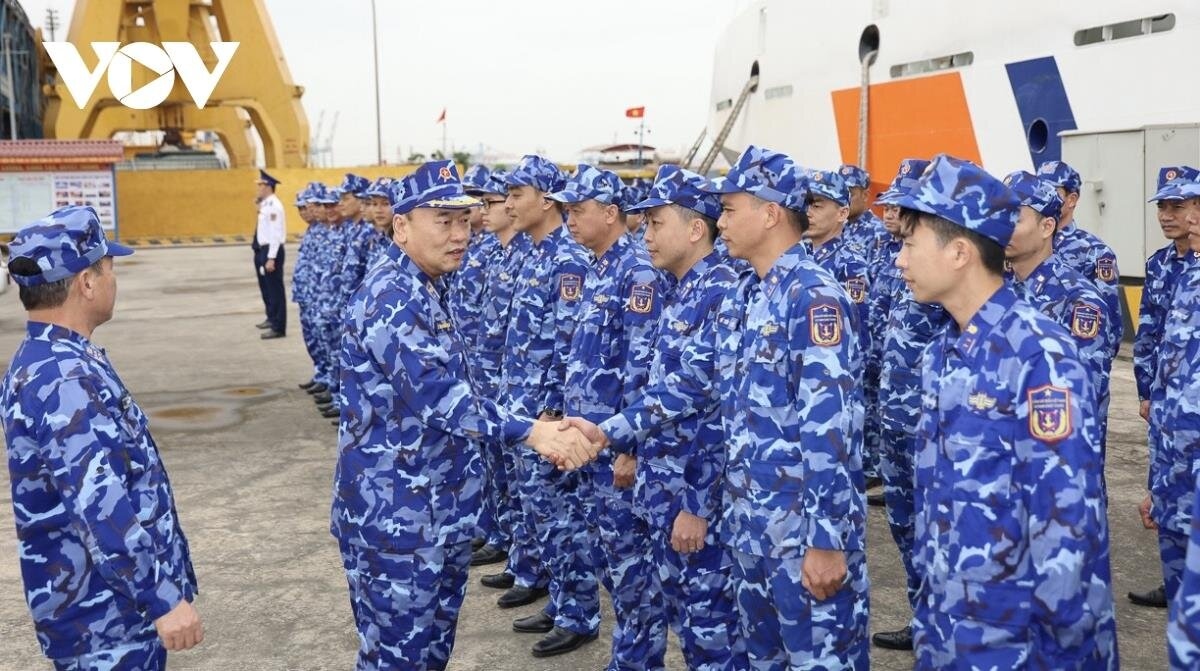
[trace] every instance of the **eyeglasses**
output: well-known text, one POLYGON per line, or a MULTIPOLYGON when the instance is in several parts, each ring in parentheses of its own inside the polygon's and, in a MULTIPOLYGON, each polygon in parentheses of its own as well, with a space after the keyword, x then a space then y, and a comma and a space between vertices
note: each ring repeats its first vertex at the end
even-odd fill
POLYGON ((507 201, 504 199, 483 199, 482 203, 482 208, 485 212, 489 210, 494 206, 502 206, 507 201))

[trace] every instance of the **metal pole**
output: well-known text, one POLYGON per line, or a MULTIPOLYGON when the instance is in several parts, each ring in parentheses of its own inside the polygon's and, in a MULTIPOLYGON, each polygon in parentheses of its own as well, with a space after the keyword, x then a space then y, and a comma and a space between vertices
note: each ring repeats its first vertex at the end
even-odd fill
POLYGON ((9 34, 3 34, 3 47, 5 58, 8 88, 8 112, 10 127, 10 132, 11 140, 17 140, 17 129, 15 111, 15 84, 13 76, 11 38, 9 34))
POLYGON ((447 153, 447 121, 443 118, 442 124, 443 128, 442 139, 442 155, 443 161, 450 158, 447 153))
POLYGON ((639 143, 637 155, 637 161, 638 169, 642 167, 643 163, 642 159, 643 155, 644 135, 644 110, 642 114, 639 118, 640 122, 639 125, 639 143))
POLYGON ((373 41, 374 65, 375 103, 376 119, 377 141, 377 165, 382 165, 383 161, 382 155, 381 124, 379 67, 378 46, 378 36, 376 14, 376 4, 375 0, 371 0, 373 41))

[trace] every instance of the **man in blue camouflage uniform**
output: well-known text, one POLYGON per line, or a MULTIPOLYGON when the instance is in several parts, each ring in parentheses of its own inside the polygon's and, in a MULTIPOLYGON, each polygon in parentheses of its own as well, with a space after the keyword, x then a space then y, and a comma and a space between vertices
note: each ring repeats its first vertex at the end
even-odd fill
POLYGON ((318 386, 320 349, 312 321, 312 278, 315 272, 313 259, 323 230, 320 220, 312 203, 313 193, 317 182, 311 182, 296 196, 295 204, 301 217, 306 223, 307 227, 301 239, 293 268, 292 287, 292 300, 298 306, 302 336, 308 354, 313 363, 313 375, 309 380, 299 385, 301 389, 307 391, 318 386))
MULTIPOLYGON (((502 383, 501 369, 515 283, 529 248, 529 236, 514 229, 513 219, 506 210, 507 189, 504 172, 494 170, 479 191, 484 229, 497 240, 484 263, 485 268, 482 319, 475 347, 477 351, 473 378, 486 396, 497 399, 502 383)), ((472 554, 472 565, 485 565, 511 558, 509 552, 514 540, 514 532, 521 524, 520 482, 514 453, 501 440, 484 442, 485 466, 487 470, 487 482, 491 483, 492 500, 486 501, 482 515, 492 515, 495 521, 484 539, 485 543, 472 554)), ((483 576, 480 581, 487 586, 506 589, 513 586, 515 573, 522 569, 506 567, 503 572, 483 576)))
MULTIPOLYGON (((1177 448, 1177 465, 1183 465, 1183 474, 1194 480, 1200 463, 1200 384, 1197 369, 1200 364, 1200 335, 1200 186, 1193 171, 1186 176, 1191 183, 1178 186, 1184 206, 1181 216, 1186 222, 1189 234, 1190 258, 1178 277, 1161 347, 1159 372, 1156 379, 1163 381, 1165 389, 1160 401, 1156 398, 1151 409, 1152 418, 1157 412, 1156 405, 1163 409, 1163 444, 1177 448)), ((1179 506, 1190 504, 1191 520, 1178 520, 1190 534, 1183 573, 1178 590, 1172 601, 1168 630, 1168 637, 1171 668, 1177 671, 1189 671, 1200 665, 1200 493, 1196 492, 1200 481, 1195 481, 1190 494, 1179 498, 1179 506)))
POLYGON ((1116 669, 1118 661, 1109 568, 1108 537, 1097 426, 1088 410, 1096 402, 1085 366, 1066 330, 1018 298, 1004 280, 1004 253, 1019 215, 1019 200, 1003 183, 969 162, 939 154, 912 189, 895 200, 905 209, 905 243, 897 262, 918 301, 943 304, 953 321, 926 350, 916 469, 916 565, 922 580, 914 622, 917 669, 1116 669))
POLYGON ((1052 239, 1063 202, 1052 185, 1027 172, 1017 171, 1005 177, 1005 183, 1021 201, 1020 213, 1006 255, 1012 270, 1013 287, 1018 295, 1069 332, 1076 344, 1081 361, 1088 370, 1090 383, 1097 399, 1094 414, 1099 426, 1101 455, 1104 456, 1111 367, 1121 340, 1122 324, 1107 313, 1103 299, 1093 283, 1066 265, 1053 253, 1052 239))
MULTIPOLYGON (((925 348, 945 327, 949 318, 941 305, 917 302, 895 263, 900 246, 888 243, 889 266, 880 268, 872 287, 872 319, 882 322, 883 328, 872 331, 872 350, 867 357, 877 357, 880 374, 879 404, 880 438, 880 466, 889 530, 897 546, 906 577, 906 593, 911 609, 916 610, 920 578, 914 563, 914 457, 917 447, 916 433, 921 413, 922 363, 925 348)), ((881 194, 878 201, 884 208, 884 224, 895 239, 900 240, 902 224, 897 198, 912 189, 930 161, 905 158, 888 190, 881 194)), ((877 646, 889 649, 909 650, 913 648, 912 624, 898 630, 877 632, 871 639, 877 646)))
MULTIPOLYGON (((472 213, 472 233, 462 267, 448 279, 448 300, 456 325, 467 342, 475 343, 479 337, 486 286, 484 280, 486 273, 486 261, 497 245, 496 237, 483 230, 481 208, 475 208, 472 213)), ((479 196, 492 173, 486 166, 475 165, 463 177, 464 187, 470 195, 479 196)), ((478 365, 472 360, 472 367, 478 365)), ((474 358, 473 352, 469 358, 474 358)))
POLYGON ((67 207, 21 229, 10 244, 9 270, 28 314, 27 333, 11 361, 2 389, 4 425, 22 579, 40 647, 60 671, 164 670, 168 651, 189 649, 203 640, 203 626, 191 603, 197 592, 188 545, 181 530, 168 477, 145 415, 121 381, 104 351, 90 340, 94 329, 111 319, 117 295, 113 257, 131 254, 132 250, 106 240, 97 215, 91 207, 67 207))
POLYGON ((345 225, 339 209, 340 203, 333 190, 323 186, 316 194, 317 205, 324 214, 324 230, 314 258, 315 271, 312 282, 315 289, 313 300, 314 310, 313 321, 321 342, 321 350, 324 358, 318 387, 310 391, 318 407, 327 406, 321 413, 332 418, 338 415, 337 409, 331 407, 338 383, 337 361, 340 350, 340 337, 344 302, 340 286, 341 266, 344 260, 346 245, 345 225))
POLYGON ((880 260, 880 249, 893 239, 880 219, 868 207, 869 199, 870 175, 863 169, 856 165, 844 164, 836 171, 845 183, 848 190, 848 217, 842 234, 849 244, 858 248, 868 264, 869 277, 873 282, 876 272, 883 270, 880 260))
MULTIPOLYGON (((671 273, 678 280, 666 295, 653 346, 654 357, 646 387, 639 401, 597 425, 574 417, 563 424, 583 427, 589 438, 623 453, 637 449, 637 469, 634 489, 637 512, 647 520, 651 537, 646 560, 657 567, 658 589, 648 590, 645 599, 652 603, 660 599, 666 616, 677 636, 688 668, 703 671, 734 671, 748 667, 739 629, 731 577, 732 557, 718 537, 726 446, 720 420, 719 383, 715 377, 716 315, 721 302, 738 280, 723 253, 713 249, 720 209, 719 199, 701 190, 707 180, 695 173, 668 165, 661 167, 649 197, 629 209, 634 213, 646 212, 645 240, 654 265, 671 273)), ((665 632, 656 630, 655 656, 665 647, 665 632)))
MULTIPOLYGON (((563 223, 562 207, 545 196, 561 189, 565 178, 555 164, 539 156, 527 156, 505 177, 508 190, 506 208, 514 218, 514 227, 530 236, 530 249, 516 279, 505 342, 500 397, 507 407, 543 419, 561 418, 565 404, 563 393, 571 339, 575 330, 587 267, 586 252, 572 240, 563 223)), ((596 638, 595 626, 579 616, 581 607, 548 572, 559 549, 575 542, 571 508, 579 505, 581 474, 559 472, 519 448, 516 457, 521 484, 522 528, 514 531, 511 567, 517 567, 514 585, 497 602, 504 608, 531 603, 550 591, 551 598, 543 614, 552 619, 561 612, 562 622, 585 623, 569 636, 545 627, 545 617, 522 618, 513 623, 516 631, 552 634, 551 640, 535 643, 536 655, 551 654, 596 638)))
POLYGON ((1063 204, 1054 243, 1055 252, 1066 264, 1094 283, 1104 299, 1110 317, 1120 323, 1121 315, 1119 301, 1119 270, 1114 250, 1096 235, 1079 227, 1073 217, 1080 195, 1082 179, 1078 172, 1063 161, 1047 161, 1040 165, 1036 175, 1056 187, 1063 204))
POLYGON ((365 190, 367 200, 365 208, 367 221, 374 228, 373 235, 368 236, 366 262, 367 272, 381 258, 385 255, 387 249, 392 243, 392 221, 394 216, 392 209, 395 203, 397 181, 388 177, 380 177, 365 190))
MULTIPOLYGON (((637 402, 646 383, 653 354, 651 347, 662 306, 663 286, 645 248, 629 235, 621 211, 625 190, 617 174, 581 163, 562 191, 549 195, 552 200, 565 204, 571 236, 591 254, 571 346, 564 388, 565 413, 596 423, 637 402)), ((644 517, 635 514, 633 484, 636 469, 637 449, 605 450, 583 475, 584 507, 571 511, 575 516, 571 538, 563 538, 550 572, 579 606, 578 620, 564 622, 564 610, 559 608, 557 628, 572 631, 599 627, 599 593, 594 579, 597 571, 612 600, 615 615, 609 671, 662 669, 666 627, 659 601, 646 598, 655 584, 647 558, 651 536, 644 517)))
POLYGON ((861 363, 852 304, 843 286, 809 257, 800 238, 806 227, 804 179, 788 156, 750 146, 727 176, 704 187, 722 198, 721 231, 730 255, 746 260, 752 269, 723 303, 717 317, 719 379, 727 457, 722 539, 734 555, 733 579, 750 667, 758 669, 816 668, 867 669, 868 578, 865 557, 865 510, 863 501, 861 363))
MULTIPOLYGON (((1184 569, 1197 471, 1200 465, 1200 438, 1196 432, 1200 422, 1192 405, 1196 396, 1197 335, 1196 316, 1186 311, 1195 301, 1194 293, 1200 260, 1195 253, 1189 253, 1176 276, 1162 335, 1156 349, 1155 375, 1150 387, 1149 434, 1151 440, 1148 482, 1149 498, 1140 506, 1144 525, 1157 530, 1166 598, 1169 604, 1178 590, 1184 569)), ((1179 201, 1180 215, 1189 226, 1189 243, 1194 251, 1198 244, 1194 220, 1200 216, 1200 184, 1187 178, 1174 180, 1155 195, 1158 199, 1179 201)))
MULTIPOLYGON (((1200 171, 1188 166, 1169 166, 1159 170, 1157 192, 1150 202, 1156 202, 1158 222, 1169 243, 1154 253, 1147 261, 1137 330, 1133 347, 1134 373, 1139 399, 1139 415, 1149 422, 1151 403, 1151 390, 1157 374, 1158 355, 1177 280, 1190 259, 1188 227, 1185 219, 1188 203, 1179 188, 1189 183, 1200 182, 1200 171)), ((1164 585, 1145 592, 1130 592, 1127 597, 1136 605, 1163 608, 1169 607, 1164 585)), ((1142 522, 1149 529, 1155 528, 1150 516, 1151 501, 1148 494, 1141 507, 1142 522)), ((1155 427, 1150 425, 1148 443, 1152 455, 1158 443, 1155 427)))
POLYGON ((463 343, 456 333, 438 279, 460 267, 469 235, 466 210, 479 202, 466 195, 451 161, 425 163, 404 180, 404 195, 395 205, 394 243, 355 293, 348 308, 342 350, 343 404, 330 529, 340 543, 360 645, 356 669, 445 669, 453 646, 458 612, 465 594, 467 567, 479 507, 481 462, 477 442, 484 435, 529 442, 545 453, 555 452, 549 440, 561 434, 553 425, 504 410, 471 387, 463 343))

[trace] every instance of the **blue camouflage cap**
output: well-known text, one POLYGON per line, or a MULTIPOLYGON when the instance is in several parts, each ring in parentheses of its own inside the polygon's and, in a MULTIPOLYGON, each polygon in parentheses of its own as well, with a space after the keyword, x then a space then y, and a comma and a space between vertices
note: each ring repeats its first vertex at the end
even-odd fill
POLYGON ((1017 196, 1002 182, 970 161, 940 153, 927 167, 911 191, 896 198, 894 204, 948 220, 995 242, 1005 248, 1011 238, 1019 211, 1020 202, 1017 196))
POLYGON ((559 191, 547 194, 547 198, 565 204, 578 203, 588 200, 595 200, 606 205, 618 204, 625 188, 619 177, 611 171, 597 168, 587 164, 579 163, 576 170, 559 191))
POLYGON ((340 198, 346 194, 351 194, 360 198, 366 197, 365 193, 370 184, 367 178, 350 173, 346 173, 345 177, 341 185, 332 191, 335 198, 340 198))
POLYGON ((319 182, 312 181, 307 184, 303 192, 305 204, 315 204, 318 191, 321 186, 319 182))
POLYGON ((1046 161, 1039 166, 1036 175, 1056 187, 1061 187, 1069 193, 1079 193, 1082 185, 1082 179, 1078 172, 1064 161, 1046 161))
POLYGON ((316 184, 311 202, 318 204, 333 205, 338 203, 339 199, 336 193, 336 189, 332 189, 323 184, 316 184))
POLYGON ((478 190, 477 196, 485 195, 500 196, 507 196, 507 186, 506 182, 507 172, 498 170, 491 172, 488 178, 478 190))
POLYGON ((417 208, 462 209, 480 205, 480 201, 466 193, 454 162, 447 160, 425 162, 411 173, 400 180, 400 192, 393 206, 393 212, 397 214, 406 214, 417 208))
POLYGON ((479 194, 490 177, 491 173, 490 169, 481 164, 477 164, 470 167, 463 175, 462 180, 466 192, 473 195, 479 194))
POLYGON ((10 261, 20 258, 32 260, 42 271, 35 275, 10 275, 19 285, 28 287, 63 280, 86 269, 106 256, 126 256, 132 254, 133 250, 118 243, 107 240, 96 211, 89 206, 69 206, 57 210, 43 218, 24 227, 18 231, 9 245, 10 261))
POLYGON ((1168 166, 1160 169, 1157 182, 1157 191, 1148 202, 1153 202, 1165 200, 1181 200, 1195 197, 1200 186, 1200 170, 1187 166, 1168 166))
POLYGON ((506 176, 506 185, 510 187, 523 186, 530 186, 544 193, 554 193, 562 190, 566 178, 556 164, 540 156, 534 155, 526 155, 512 171, 506 176))
POLYGON ((258 183, 262 183, 274 188, 281 183, 280 181, 269 174, 262 169, 259 169, 259 176, 258 183))
POLYGON ((743 192, 797 211, 804 210, 807 193, 804 175, 790 157, 781 153, 751 145, 745 151, 726 176, 707 181, 702 189, 707 193, 724 194, 743 192))
POLYGON ((847 189, 854 188, 868 188, 870 184, 870 176, 868 172, 862 168, 858 166, 850 164, 843 164, 837 171, 845 182, 847 189))
POLYGON ((919 177, 928 165, 929 161, 921 159, 905 159, 901 161, 896 175, 887 190, 880 194, 876 201, 877 204, 888 205, 894 205, 895 198, 912 189, 916 184, 919 177))
POLYGON ((380 177, 369 186, 364 193, 366 197, 373 197, 384 198, 388 200, 390 204, 394 205, 395 201, 395 197, 392 185, 396 180, 390 177, 380 177))
POLYGON ((627 209, 631 212, 638 212, 665 205, 676 205, 690 209, 712 219, 719 219, 721 208, 719 197, 703 190, 708 180, 697 173, 672 165, 668 164, 660 166, 654 182, 645 198, 627 209))
POLYGON ((307 185, 304 189, 297 193, 294 199, 294 206, 299 207, 307 205, 310 197, 309 188, 307 185))
POLYGON ((1014 171, 1005 177, 1004 183, 1018 198, 1023 206, 1027 206, 1035 210, 1044 217, 1058 218, 1061 213, 1063 202, 1056 189, 1048 182, 1026 171, 1014 171))
POLYGON ((849 206, 849 187, 840 172, 816 170, 808 173, 806 186, 809 195, 824 198, 837 203, 842 206, 849 206))

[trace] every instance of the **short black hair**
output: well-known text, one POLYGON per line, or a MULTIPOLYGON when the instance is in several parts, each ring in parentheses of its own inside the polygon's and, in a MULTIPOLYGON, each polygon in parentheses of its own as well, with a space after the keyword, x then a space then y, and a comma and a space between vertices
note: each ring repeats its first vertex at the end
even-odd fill
POLYGON ((695 219, 699 219, 704 222, 708 236, 708 242, 715 242, 718 234, 717 220, 698 211, 676 204, 670 204, 670 208, 685 222, 689 222, 695 219))
POLYGON ((805 211, 785 207, 784 210, 790 223, 802 234, 806 233, 810 226, 810 222, 807 214, 805 211))
POLYGON ((918 223, 926 225, 935 235, 940 245, 944 246, 957 238, 965 238, 977 249, 985 269, 994 275, 1003 276, 1005 267, 1005 248, 996 242, 958 224, 943 218, 907 208, 901 208, 901 229, 904 236, 909 235, 918 223))
MULTIPOLYGON (((75 276, 71 275, 60 280, 29 286, 19 285, 19 297, 22 304, 27 311, 56 308, 62 305, 66 301, 69 291, 69 287, 75 276)), ((40 275, 43 270, 31 259, 24 257, 18 257, 11 260, 8 266, 10 274, 24 277, 40 275)), ((89 270, 98 271, 103 258, 90 266, 89 270)))

